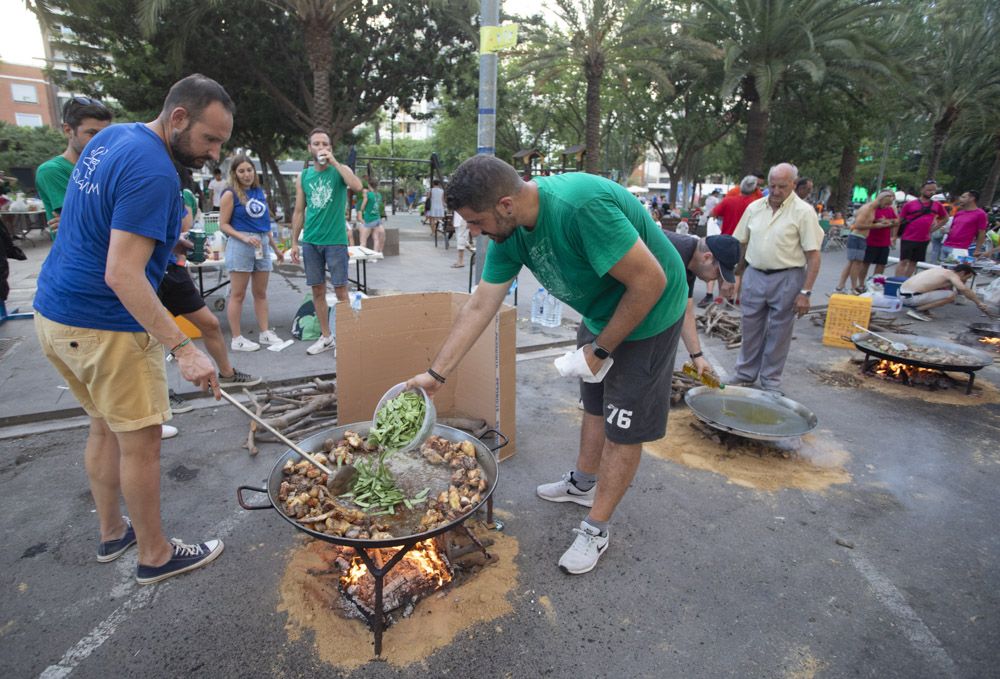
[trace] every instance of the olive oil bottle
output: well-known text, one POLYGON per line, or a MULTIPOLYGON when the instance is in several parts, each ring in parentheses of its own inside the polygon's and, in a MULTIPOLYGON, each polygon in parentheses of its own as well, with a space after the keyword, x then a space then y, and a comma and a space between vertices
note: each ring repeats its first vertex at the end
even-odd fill
POLYGON ((699 381, 703 384, 709 387, 719 389, 725 389, 725 385, 721 383, 715 375, 707 371, 699 375, 698 370, 691 362, 685 362, 682 367, 682 372, 687 375, 699 381))

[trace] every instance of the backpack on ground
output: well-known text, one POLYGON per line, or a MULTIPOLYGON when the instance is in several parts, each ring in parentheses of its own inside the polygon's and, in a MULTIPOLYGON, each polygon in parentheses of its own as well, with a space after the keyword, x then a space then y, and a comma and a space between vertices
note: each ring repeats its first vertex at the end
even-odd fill
POLYGON ((309 300, 301 305, 296 313, 292 323, 291 334, 297 340, 317 340, 321 335, 320 327, 313 302, 309 300))

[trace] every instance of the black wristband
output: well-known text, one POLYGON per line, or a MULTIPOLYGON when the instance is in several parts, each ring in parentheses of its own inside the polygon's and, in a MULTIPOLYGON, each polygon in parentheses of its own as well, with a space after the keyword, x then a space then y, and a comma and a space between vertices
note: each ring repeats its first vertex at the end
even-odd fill
POLYGON ((689 354, 690 359, 695 359, 699 358, 703 356, 703 352, 699 351, 694 353, 689 354))
POLYGON ((446 378, 441 375, 429 367, 426 371, 430 376, 443 385, 446 381, 446 378))

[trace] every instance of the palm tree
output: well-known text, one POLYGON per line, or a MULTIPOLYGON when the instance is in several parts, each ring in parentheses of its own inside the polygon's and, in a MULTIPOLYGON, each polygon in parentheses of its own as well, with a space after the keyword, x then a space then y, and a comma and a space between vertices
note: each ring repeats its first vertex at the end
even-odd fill
POLYGON ((741 173, 748 174, 759 170, 764 158, 771 107, 781 87, 791 76, 805 74, 815 83, 821 83, 830 71, 867 78, 878 73, 889 75, 882 43, 885 38, 874 30, 875 21, 889 12, 878 0, 701 0, 708 11, 702 15, 701 22, 707 34, 718 36, 725 53, 725 76, 722 87, 723 96, 737 95, 749 103, 741 173))
POLYGON ((929 116, 932 125, 931 146, 926 176, 935 177, 938 171, 943 148, 954 125, 965 112, 996 99, 1000 94, 1000 61, 997 57, 996 46, 1000 38, 1000 13, 992 0, 964 1, 961 5, 951 3, 935 4, 931 14, 911 17, 911 25, 916 22, 918 27, 910 33, 911 41, 915 43, 909 65, 917 76, 903 95, 929 116), (958 21, 957 16, 967 13, 977 18, 973 21, 958 21))
POLYGON ((606 76, 615 76, 620 83, 626 82, 628 73, 642 73, 665 91, 672 92, 672 85, 668 76, 672 63, 688 53, 679 48, 684 46, 691 50, 704 50, 707 46, 685 36, 669 23, 664 4, 657 0, 555 0, 555 7, 550 8, 559 18, 558 26, 537 24, 526 26, 527 46, 520 61, 520 72, 532 74, 540 82, 563 78, 583 79, 586 84, 585 117, 586 172, 599 173, 601 168, 601 94, 606 76))
MULTIPOLYGON (((334 62, 334 45, 330 36, 336 28, 360 9, 363 0, 261 0, 297 17, 302 28, 307 60, 313 80, 311 113, 314 125, 330 129, 332 125, 334 112, 330 94, 330 76, 334 62)), ((141 0, 140 5, 140 14, 145 31, 150 34, 155 31, 158 18, 175 4, 176 0, 141 0)), ((226 0, 209 0, 200 6, 205 10, 227 6, 226 0)), ((193 13, 188 20, 197 21, 197 17, 193 13)))
POLYGON ((989 210, 993 203, 1000 180, 1000 108, 988 102, 978 102, 975 106, 965 112, 954 128, 949 146, 954 143, 962 158, 979 158, 988 157, 992 158, 991 167, 980 191, 979 207, 989 210))

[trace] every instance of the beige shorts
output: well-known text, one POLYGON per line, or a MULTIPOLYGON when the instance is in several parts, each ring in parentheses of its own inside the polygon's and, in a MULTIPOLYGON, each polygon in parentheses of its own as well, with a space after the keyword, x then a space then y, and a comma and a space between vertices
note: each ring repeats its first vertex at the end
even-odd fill
POLYGON ((167 422, 171 417, 162 345, 146 332, 120 332, 68 326, 45 318, 35 312, 35 327, 43 352, 67 383, 70 390, 90 417, 104 419, 113 432, 133 431, 167 422))

